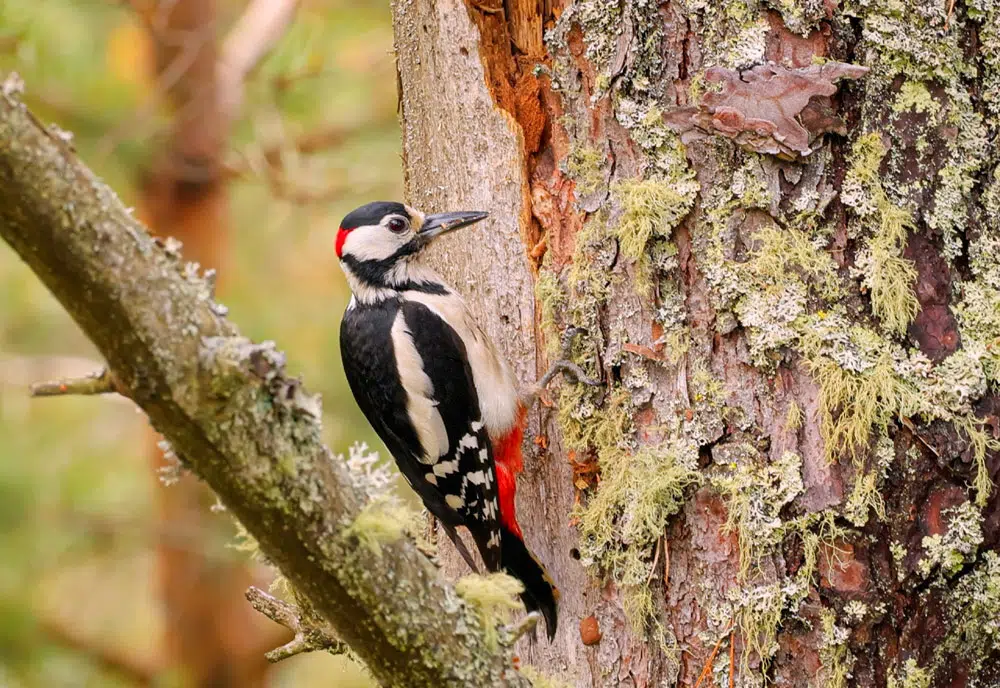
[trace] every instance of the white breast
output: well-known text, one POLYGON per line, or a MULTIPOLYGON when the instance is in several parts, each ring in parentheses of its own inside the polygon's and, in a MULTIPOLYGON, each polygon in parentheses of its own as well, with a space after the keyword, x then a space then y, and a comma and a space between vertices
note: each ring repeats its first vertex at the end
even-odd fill
POLYGON ((406 290, 402 295, 405 300, 423 304, 450 325, 464 341, 471 366, 484 422, 491 437, 498 438, 507 433, 516 421, 518 398, 518 386, 515 376, 507 363, 498 353, 490 340, 473 319, 461 297, 455 293, 440 295, 406 290))

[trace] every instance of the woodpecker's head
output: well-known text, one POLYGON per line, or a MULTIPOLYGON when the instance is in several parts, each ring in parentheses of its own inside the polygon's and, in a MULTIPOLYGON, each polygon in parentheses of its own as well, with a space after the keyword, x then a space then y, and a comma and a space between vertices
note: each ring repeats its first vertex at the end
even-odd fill
POLYGON ((428 273, 418 269, 415 259, 435 238, 453 230, 470 225, 487 217, 486 212, 456 212, 427 215, 413 208, 397 202, 372 202, 360 207, 345 216, 341 223, 336 240, 336 252, 354 294, 360 301, 379 300, 395 292, 425 281, 428 273))

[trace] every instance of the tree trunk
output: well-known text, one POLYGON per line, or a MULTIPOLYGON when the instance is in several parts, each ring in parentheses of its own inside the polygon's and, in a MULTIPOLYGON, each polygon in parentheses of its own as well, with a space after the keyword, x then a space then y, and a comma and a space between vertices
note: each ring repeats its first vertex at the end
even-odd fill
POLYGON ((576 685, 982 686, 1000 683, 1000 497, 995 485, 1000 467, 1000 189, 992 140, 998 129, 1000 9, 984 1, 730 2, 399 0, 394 4, 408 201, 426 210, 484 209, 492 219, 437 249, 436 260, 527 384, 546 369, 567 326, 585 327, 573 356, 606 383, 599 392, 565 382, 553 394, 555 406, 535 409, 517 504, 528 542, 551 570, 562 591, 558 637, 521 647, 521 662, 576 685))

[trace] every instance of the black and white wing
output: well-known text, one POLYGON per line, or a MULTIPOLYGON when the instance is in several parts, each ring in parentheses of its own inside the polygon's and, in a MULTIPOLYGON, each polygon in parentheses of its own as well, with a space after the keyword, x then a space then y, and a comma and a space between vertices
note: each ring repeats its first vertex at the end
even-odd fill
POLYGON ((341 329, 341 350, 348 381, 359 406, 394 457, 403 475, 422 499, 427 509, 448 526, 465 525, 473 536, 488 569, 495 570, 499 567, 500 531, 496 481, 490 440, 482 421, 479 402, 464 344, 452 328, 424 304, 393 299, 374 305, 357 305, 347 311, 341 329))

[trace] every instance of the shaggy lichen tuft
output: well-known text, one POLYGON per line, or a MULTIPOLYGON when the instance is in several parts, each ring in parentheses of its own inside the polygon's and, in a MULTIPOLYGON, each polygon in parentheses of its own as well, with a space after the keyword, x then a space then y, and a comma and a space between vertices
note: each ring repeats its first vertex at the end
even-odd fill
POLYGON ((498 627, 507 621, 512 611, 523 608, 518 596, 524 589, 520 581, 505 573, 492 573, 487 575, 470 574, 459 579, 455 585, 455 590, 476 612, 479 618, 487 645, 493 649, 497 649, 499 638, 498 627))

